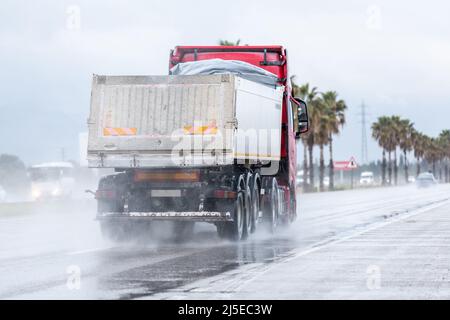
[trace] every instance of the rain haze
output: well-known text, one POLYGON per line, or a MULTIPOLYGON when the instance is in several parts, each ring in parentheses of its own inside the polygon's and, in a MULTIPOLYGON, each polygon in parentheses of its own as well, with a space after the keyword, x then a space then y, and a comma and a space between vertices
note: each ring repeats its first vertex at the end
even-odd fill
POLYGON ((363 101, 367 107, 368 127, 369 160, 379 159, 381 152, 370 136, 369 126, 380 115, 401 114, 415 123, 416 128, 434 137, 447 125, 450 76, 450 23, 447 15, 450 5, 442 1, 430 1, 425 5, 418 1, 294 1, 285 3, 289 10, 252 10, 258 8, 272 7, 272 2, 256 1, 231 1, 225 6, 208 1, 185 2, 149 1, 38 1, 2 1, 0 16, 0 63, 2 74, 0 81, 0 134, 9 139, 3 139, 0 148, 1 152, 18 155, 28 164, 60 158, 63 147, 67 158, 78 161, 78 133, 86 131, 92 74, 167 74, 169 49, 184 44, 206 45, 217 44, 220 39, 235 40, 240 39, 245 44, 281 44, 287 48, 290 56, 290 72, 300 84, 307 82, 321 91, 334 90, 348 103, 347 123, 336 141, 335 159, 346 160, 353 155, 358 159, 361 152, 360 106, 363 101))
POLYGON ((450 213, 450 108, 450 3, 442 1, 282 1, 99 1, 1 0, 0 17, 0 299, 450 299, 450 213))

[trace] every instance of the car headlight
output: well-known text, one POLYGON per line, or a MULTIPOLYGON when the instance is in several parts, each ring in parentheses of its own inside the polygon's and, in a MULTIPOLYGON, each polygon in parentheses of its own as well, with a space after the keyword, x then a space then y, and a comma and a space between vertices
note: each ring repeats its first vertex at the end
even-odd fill
POLYGON ((40 190, 38 189, 33 189, 32 192, 32 197, 35 198, 39 198, 41 194, 40 190))

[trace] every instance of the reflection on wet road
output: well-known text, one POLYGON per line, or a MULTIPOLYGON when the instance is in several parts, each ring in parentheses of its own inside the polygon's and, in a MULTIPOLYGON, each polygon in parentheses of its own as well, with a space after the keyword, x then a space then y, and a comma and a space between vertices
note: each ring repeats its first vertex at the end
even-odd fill
MULTIPOLYGON (((171 258, 154 263, 133 268, 100 278, 98 285, 100 291, 107 291, 126 292, 130 288, 134 288, 134 292, 123 294, 119 298, 133 298, 145 296, 181 286, 200 279, 217 275, 243 265, 257 262, 264 263, 274 262, 279 256, 295 247, 286 243, 276 243, 266 241, 258 243, 252 242, 239 245, 228 244, 199 251, 188 255, 171 258)), ((127 259, 127 254, 109 252, 101 254, 102 264, 107 264, 117 260, 123 261, 127 259)), ((128 257, 132 259, 134 255, 143 256, 150 254, 146 250, 131 252, 128 257)), ((169 247, 164 250, 171 251, 169 247)), ((159 252, 153 254, 163 254, 159 252)))

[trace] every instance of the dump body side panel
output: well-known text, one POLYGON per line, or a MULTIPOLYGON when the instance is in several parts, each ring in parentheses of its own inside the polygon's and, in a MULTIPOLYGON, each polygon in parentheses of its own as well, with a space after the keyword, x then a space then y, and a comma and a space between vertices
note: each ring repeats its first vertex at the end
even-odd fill
POLYGON ((258 161, 279 161, 281 149, 281 118, 283 93, 284 87, 280 86, 274 89, 269 90, 265 87, 250 81, 241 78, 237 78, 236 93, 236 116, 238 124, 238 128, 235 140, 236 142, 234 155, 236 159, 258 161))

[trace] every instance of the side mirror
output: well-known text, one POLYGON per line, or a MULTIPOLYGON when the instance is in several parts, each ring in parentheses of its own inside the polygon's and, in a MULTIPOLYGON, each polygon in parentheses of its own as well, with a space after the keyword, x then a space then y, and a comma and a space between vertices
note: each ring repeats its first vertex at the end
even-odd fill
POLYGON ((85 193, 92 194, 95 198, 96 194, 94 191, 93 191, 89 189, 87 189, 86 188, 85 193))
POLYGON ((293 101, 297 107, 297 121, 298 121, 295 135, 296 135, 297 140, 299 138, 302 133, 306 133, 309 129, 309 119, 307 110, 307 106, 306 102, 299 98, 293 98, 293 101))

